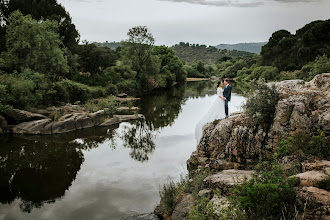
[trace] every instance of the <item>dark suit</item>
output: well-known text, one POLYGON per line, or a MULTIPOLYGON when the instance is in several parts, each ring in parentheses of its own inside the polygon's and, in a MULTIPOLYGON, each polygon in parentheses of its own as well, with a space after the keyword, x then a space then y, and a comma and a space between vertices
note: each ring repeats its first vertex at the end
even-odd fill
POLYGON ((223 94, 224 97, 226 98, 225 103, 225 113, 227 117, 229 113, 228 107, 228 103, 231 99, 231 95, 232 87, 228 84, 225 88, 223 94))

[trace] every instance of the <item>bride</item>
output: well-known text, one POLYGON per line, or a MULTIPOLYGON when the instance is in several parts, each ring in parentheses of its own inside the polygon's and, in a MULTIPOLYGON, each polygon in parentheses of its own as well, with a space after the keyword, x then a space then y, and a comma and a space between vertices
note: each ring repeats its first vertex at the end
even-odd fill
POLYGON ((195 131, 195 137, 198 144, 203 134, 203 126, 206 124, 215 120, 225 118, 225 102, 223 96, 223 90, 222 88, 223 84, 222 82, 218 82, 217 85, 217 96, 213 104, 205 116, 200 120, 196 126, 195 131))

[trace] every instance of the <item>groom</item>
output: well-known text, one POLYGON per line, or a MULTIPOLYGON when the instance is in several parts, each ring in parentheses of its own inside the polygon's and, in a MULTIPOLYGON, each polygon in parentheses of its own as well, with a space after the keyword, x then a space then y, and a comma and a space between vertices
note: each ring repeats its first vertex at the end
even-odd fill
POLYGON ((229 80, 227 79, 224 80, 225 88, 223 93, 225 104, 225 110, 226 118, 228 118, 229 117, 228 102, 231 101, 231 94, 232 88, 229 84, 229 80))

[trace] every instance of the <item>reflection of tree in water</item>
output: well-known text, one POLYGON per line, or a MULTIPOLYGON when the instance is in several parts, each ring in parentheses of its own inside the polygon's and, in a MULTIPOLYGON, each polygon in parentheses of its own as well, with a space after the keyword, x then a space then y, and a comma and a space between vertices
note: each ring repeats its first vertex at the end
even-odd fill
POLYGON ((165 90, 156 92, 154 94, 142 97, 140 105, 141 112, 145 117, 146 123, 151 130, 156 130, 173 124, 174 121, 178 116, 181 110, 182 104, 184 103, 184 99, 185 85, 178 85, 173 88, 169 90, 165 90))
POLYGON ((11 204, 16 198, 21 200, 20 206, 22 211, 31 212, 34 207, 40 207, 45 203, 51 203, 63 196, 65 192, 71 185, 77 174, 84 159, 82 153, 79 149, 79 144, 75 143, 61 143, 49 142, 47 143, 38 141, 18 138, 20 137, 10 138, 2 137, 0 140, 2 144, 0 148, 0 202, 11 204))
POLYGON ((130 155, 132 159, 142 162, 148 161, 149 159, 149 154, 150 154, 154 151, 155 147, 155 145, 154 141, 155 135, 154 133, 145 122, 144 120, 140 120, 130 123, 130 125, 126 125, 123 130, 123 134, 121 136, 123 143, 124 147, 132 149, 131 150, 130 155))

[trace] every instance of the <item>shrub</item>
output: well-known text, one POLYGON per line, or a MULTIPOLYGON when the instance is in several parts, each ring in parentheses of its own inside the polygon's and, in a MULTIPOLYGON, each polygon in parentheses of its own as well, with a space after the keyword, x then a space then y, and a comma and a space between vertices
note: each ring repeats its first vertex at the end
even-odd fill
POLYGON ((309 81, 313 79, 316 75, 330 72, 330 58, 327 57, 327 55, 323 55, 316 58, 315 61, 312 62, 302 67, 302 68, 299 74, 298 75, 299 78, 309 81))
POLYGON ((277 145, 277 151, 281 157, 292 154, 296 153, 298 150, 302 150, 305 154, 317 156, 325 159, 329 157, 330 155, 329 148, 326 143, 325 138, 324 139, 325 135, 322 131, 319 131, 319 135, 315 136, 311 136, 306 134, 306 132, 302 131, 298 131, 291 136, 284 140, 279 141, 277 145))
POLYGON ((270 66, 258 66, 260 67, 255 67, 252 72, 249 78, 252 79, 261 79, 261 78, 266 80, 267 81, 273 81, 279 78, 279 71, 276 67, 270 66))
POLYGON ((160 194, 161 200, 162 200, 164 205, 165 211, 167 215, 171 215, 174 210, 175 206, 177 202, 178 188, 177 190, 176 184, 172 181, 167 184, 164 184, 162 190, 161 189, 160 194))
POLYGON ((250 219, 291 219, 294 212, 295 194, 293 188, 295 181, 288 178, 285 172, 279 164, 267 162, 263 162, 257 166, 257 171, 250 181, 244 181, 242 185, 236 185, 232 191, 231 199, 237 202, 246 213, 249 220, 250 219))
POLYGON ((116 111, 118 106, 116 101, 113 96, 109 96, 111 97, 97 99, 93 99, 88 101, 84 104, 84 107, 90 112, 95 112, 99 110, 106 110, 106 113, 110 115, 113 115, 116 111))
POLYGON ((106 94, 109 95, 117 95, 118 93, 118 88, 117 86, 113 84, 109 84, 106 88, 106 94))
POLYGON ((330 176, 328 176, 328 177, 324 179, 319 181, 316 183, 316 187, 329 191, 330 191, 330 176))
POLYGON ((212 203, 208 197, 203 197, 197 200, 189 213, 189 219, 194 220, 215 220, 219 219, 217 215, 215 213, 215 208, 214 208, 212 203))
POLYGON ((131 79, 132 80, 125 80, 121 82, 120 82, 117 84, 118 88, 119 93, 120 92, 124 92, 130 95, 134 95, 138 93, 139 89, 139 85, 138 84, 135 80, 131 79))
POLYGON ((257 121, 257 123, 261 124, 265 123, 265 124, 269 125, 273 122, 274 114, 275 116, 276 107, 280 97, 279 94, 274 86, 268 86, 262 79, 257 81, 252 81, 251 83, 252 89, 248 95, 246 103, 243 107, 244 109, 244 113, 248 116, 257 121))

